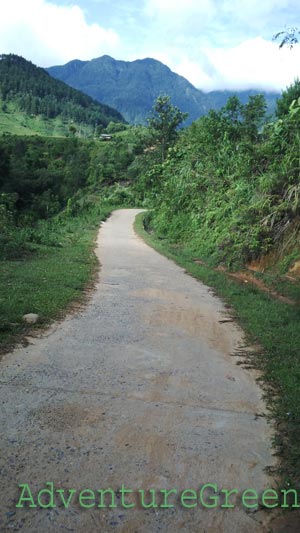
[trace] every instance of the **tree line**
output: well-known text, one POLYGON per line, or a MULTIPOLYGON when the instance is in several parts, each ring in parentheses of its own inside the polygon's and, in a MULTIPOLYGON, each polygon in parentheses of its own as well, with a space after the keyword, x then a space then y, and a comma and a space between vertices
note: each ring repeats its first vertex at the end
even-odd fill
POLYGON ((139 166, 140 176, 136 184, 137 193, 154 208, 147 216, 147 224, 162 238, 187 245, 198 255, 215 264, 242 265, 273 249, 283 237, 290 233, 295 240, 299 226, 300 204, 300 169, 299 162, 300 124, 300 83, 297 79, 282 95, 277 103, 276 116, 270 121, 266 116, 266 104, 263 95, 251 96, 247 104, 242 104, 236 96, 231 97, 220 111, 213 110, 173 137, 169 137, 167 150, 162 162, 160 158, 163 127, 157 138, 157 151, 142 155, 139 166))

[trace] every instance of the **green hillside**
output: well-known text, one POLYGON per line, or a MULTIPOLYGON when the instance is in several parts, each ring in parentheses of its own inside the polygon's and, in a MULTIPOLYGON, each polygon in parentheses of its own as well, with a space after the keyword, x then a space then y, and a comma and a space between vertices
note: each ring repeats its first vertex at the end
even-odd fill
MULTIPOLYGON (((173 72, 165 65, 159 61, 149 58, 138 60, 132 62, 116 60, 106 55, 89 61, 74 60, 62 66, 53 66, 46 70, 55 78, 61 80, 91 96, 96 100, 112 106, 120 111, 127 121, 133 124, 145 123, 146 118, 151 110, 154 101, 159 95, 166 94, 171 97, 173 104, 189 115, 186 124, 191 123, 207 113, 211 109, 219 109, 225 105, 228 98, 234 94, 238 96, 242 103, 246 103, 250 95, 264 92, 256 90, 240 91, 215 91, 206 93, 198 89, 183 77, 173 72)), ((280 95, 277 93, 264 93, 267 103, 269 114, 274 111, 276 100, 280 95)))
POLYGON ((12 54, 0 56, 0 132, 6 132, 16 134, 35 134, 56 136, 75 135, 85 137, 93 134, 96 130, 106 126, 111 122, 124 122, 122 115, 114 109, 95 101, 90 97, 60 81, 55 80, 42 69, 21 57, 12 54))

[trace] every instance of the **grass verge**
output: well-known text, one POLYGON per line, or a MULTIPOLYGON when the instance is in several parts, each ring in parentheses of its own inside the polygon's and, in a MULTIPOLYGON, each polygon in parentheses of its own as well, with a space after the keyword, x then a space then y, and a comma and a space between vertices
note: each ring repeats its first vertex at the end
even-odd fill
MULTIPOLYGON (((100 221, 105 219, 111 212, 113 208, 109 206, 105 206, 92 213, 61 221, 57 225, 58 242, 54 244, 35 244, 32 248, 31 253, 20 260, 9 260, 0 262, 0 353, 4 353, 10 349, 28 333, 29 329, 22 320, 23 315, 29 313, 36 313, 42 318, 34 328, 44 326, 53 320, 61 317, 71 303, 84 300, 84 290, 95 277, 97 269, 97 262, 94 252, 95 239, 100 221)), ((51 232, 56 229, 52 227, 51 232)))
POLYGON ((260 291, 257 287, 237 282, 231 279, 222 272, 215 271, 204 265, 195 264, 193 255, 184 248, 172 245, 166 240, 162 240, 145 231, 143 222, 144 218, 144 212, 137 216, 135 223, 135 230, 147 243, 158 251, 186 269, 188 273, 215 289, 216 293, 229 304, 235 317, 240 323, 248 338, 250 344, 260 345, 260 349, 250 355, 250 364, 256 368, 262 370, 263 387, 271 418, 275 420, 277 429, 274 441, 275 452, 280 459, 275 473, 280 477, 280 488, 292 487, 299 487, 300 479, 300 363, 300 305, 292 306, 277 300, 266 293, 260 291))

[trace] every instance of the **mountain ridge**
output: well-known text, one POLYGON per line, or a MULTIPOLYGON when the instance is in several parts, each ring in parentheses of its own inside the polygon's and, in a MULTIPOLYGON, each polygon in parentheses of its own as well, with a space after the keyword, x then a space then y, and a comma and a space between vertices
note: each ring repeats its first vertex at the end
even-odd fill
POLYGON ((107 54, 89 61, 73 60, 63 65, 50 67, 45 70, 55 78, 59 79, 89 95, 93 98, 117 109, 125 118, 129 122, 135 124, 145 123, 147 117, 151 111, 154 101, 159 95, 168 94, 171 98, 173 104, 189 114, 186 124, 189 124, 212 109, 219 109, 225 105, 228 98, 233 95, 237 95, 242 103, 246 103, 250 95, 259 94, 265 94, 269 114, 274 111, 276 100, 280 95, 280 93, 256 90, 234 91, 213 91, 206 93, 200 89, 198 89, 182 76, 172 71, 168 66, 153 58, 147 58, 131 61, 117 60, 107 54))

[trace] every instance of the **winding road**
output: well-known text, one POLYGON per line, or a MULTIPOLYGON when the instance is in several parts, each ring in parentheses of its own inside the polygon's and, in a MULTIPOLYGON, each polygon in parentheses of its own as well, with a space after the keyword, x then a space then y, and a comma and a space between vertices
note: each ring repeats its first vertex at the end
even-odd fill
MULTIPOLYGON (((198 492, 206 484, 216 484, 220 499, 223 490, 252 488, 259 492, 273 484, 263 469, 274 463, 271 446, 271 429, 261 415, 266 410, 255 372, 237 364, 238 357, 231 357, 243 346, 243 332, 229 317, 224 304, 205 286, 185 273, 182 269, 150 248, 134 233, 133 222, 138 210, 117 210, 100 228, 96 252, 101 264, 99 280, 88 305, 30 341, 30 345, 5 356, 1 363, 1 467, 1 531, 47 532, 72 531, 78 532, 205 533, 211 532, 250 533, 269 531, 264 511, 252 512, 240 504, 233 508, 207 508, 186 497, 185 504, 196 504, 187 509, 180 500, 182 491, 188 488, 198 492), (118 492, 113 509, 108 506, 113 497, 107 494, 103 508, 99 508, 98 493, 94 507, 91 491, 79 503, 76 494, 67 509, 56 492, 56 506, 42 509, 34 506, 15 507, 21 495, 20 484, 27 484, 36 505, 38 491, 46 487, 46 482, 53 482, 54 489, 97 490, 110 488, 117 492, 122 486, 135 492, 126 494, 126 510, 118 492), (137 490, 177 489, 168 498, 166 507, 143 508, 137 490), (83 508, 82 502, 90 504, 90 508, 83 508)), ((25 497, 29 492, 23 487, 25 497)))

